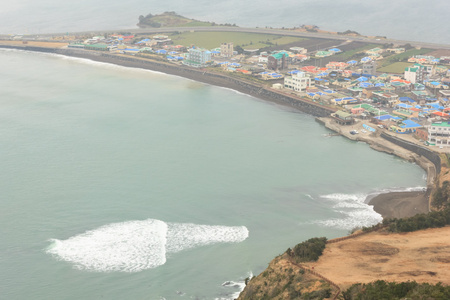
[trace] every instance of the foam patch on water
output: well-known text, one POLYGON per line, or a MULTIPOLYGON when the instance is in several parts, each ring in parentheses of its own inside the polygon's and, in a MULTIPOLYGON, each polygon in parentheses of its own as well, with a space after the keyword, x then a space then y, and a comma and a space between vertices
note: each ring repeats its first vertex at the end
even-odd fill
POLYGON ((364 194, 343 194, 338 193, 334 194, 320 196, 321 198, 333 203, 332 206, 336 212, 342 214, 342 218, 332 218, 334 219, 315 221, 315 223, 323 226, 349 230, 359 227, 374 225, 382 221, 382 216, 373 210, 373 206, 366 204, 365 201, 368 195, 364 194))
POLYGON ((249 233, 246 227, 236 227, 216 226, 189 224, 168 223, 168 227, 166 251, 170 253, 175 253, 184 250, 196 247, 220 243, 236 243, 244 241, 248 236, 249 233))
POLYGON ((45 251, 57 258, 74 264, 75 268, 83 270, 106 272, 116 271, 125 272, 137 272, 163 265, 166 261, 167 254, 178 252, 196 247, 220 243, 236 243, 244 241, 248 236, 249 232, 245 226, 238 227, 216 226, 189 224, 166 223, 159 220, 150 219, 141 221, 133 221, 109 224, 101 227, 64 240, 51 239, 52 243, 45 251))
MULTIPOLYGON (((243 291, 246 285, 245 283, 245 279, 242 279, 238 281, 227 281, 222 284, 222 286, 229 290, 230 290, 225 297, 215 298, 215 300, 230 300, 237 299, 242 291, 243 291)), ((253 277, 253 273, 250 271, 248 274, 247 278, 251 279, 253 277)))

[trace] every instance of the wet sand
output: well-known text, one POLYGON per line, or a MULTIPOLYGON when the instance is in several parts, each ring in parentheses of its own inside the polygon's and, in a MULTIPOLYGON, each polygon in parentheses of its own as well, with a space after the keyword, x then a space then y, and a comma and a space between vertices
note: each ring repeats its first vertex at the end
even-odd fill
POLYGON ((374 206, 374 209, 377 213, 381 214, 383 218, 399 218, 410 217, 415 215, 419 213, 429 213, 428 202, 428 196, 426 192, 422 191, 414 191, 412 192, 394 192, 382 194, 379 195, 370 200, 369 204, 374 206))

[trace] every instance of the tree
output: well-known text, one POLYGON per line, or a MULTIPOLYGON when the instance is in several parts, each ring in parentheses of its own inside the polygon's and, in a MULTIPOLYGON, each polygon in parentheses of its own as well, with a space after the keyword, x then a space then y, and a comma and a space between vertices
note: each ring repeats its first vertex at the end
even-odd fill
POLYGON ((234 47, 234 50, 238 52, 238 54, 240 54, 244 53, 244 49, 239 45, 238 45, 234 47))

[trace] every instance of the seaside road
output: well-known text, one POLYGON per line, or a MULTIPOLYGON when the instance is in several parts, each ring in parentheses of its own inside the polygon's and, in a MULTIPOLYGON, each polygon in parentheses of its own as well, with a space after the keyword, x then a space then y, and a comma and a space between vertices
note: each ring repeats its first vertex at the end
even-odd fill
MULTIPOLYGON (((175 32, 175 31, 184 32, 188 31, 207 32, 235 32, 254 33, 269 34, 311 38, 334 39, 349 41, 369 42, 376 44, 381 44, 392 43, 398 45, 410 44, 416 47, 436 49, 443 49, 450 50, 450 43, 442 44, 414 41, 409 41, 393 39, 385 39, 371 38, 364 36, 352 36, 322 33, 306 32, 298 31, 291 29, 252 28, 225 26, 212 26, 210 27, 180 27, 146 28, 140 28, 108 30, 96 30, 85 32, 73 32, 68 34, 75 35, 90 34, 113 33, 118 31, 123 32, 129 32, 135 34, 149 34, 175 32)), ((52 34, 42 34, 38 37, 50 37, 56 35, 65 35, 68 33, 54 33, 52 34)), ((0 35, 0 38, 10 38, 10 35, 0 35)), ((29 35, 26 37, 37 38, 37 35, 29 35)))

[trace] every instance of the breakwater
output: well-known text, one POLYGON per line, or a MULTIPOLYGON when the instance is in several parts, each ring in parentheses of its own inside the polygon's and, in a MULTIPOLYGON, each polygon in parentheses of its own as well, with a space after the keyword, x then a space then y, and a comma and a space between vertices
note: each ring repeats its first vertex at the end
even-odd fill
POLYGON ((110 63, 127 67, 139 68, 151 70, 182 77, 204 83, 232 89, 255 97, 264 100, 288 106, 317 117, 325 117, 336 111, 336 109, 324 106, 307 99, 277 91, 263 85, 225 74, 210 71, 206 69, 198 69, 185 66, 180 64, 176 64, 133 56, 127 55, 119 55, 102 52, 63 48, 52 48, 29 46, 22 46, 0 45, 3 48, 18 49, 28 51, 34 51, 59 54, 68 56, 88 59, 100 62, 110 63))
POLYGON ((433 163, 436 169, 436 172, 438 175, 441 171, 441 160, 438 154, 426 148, 395 137, 384 132, 382 132, 380 136, 386 140, 401 147, 417 154, 426 158, 433 163))

